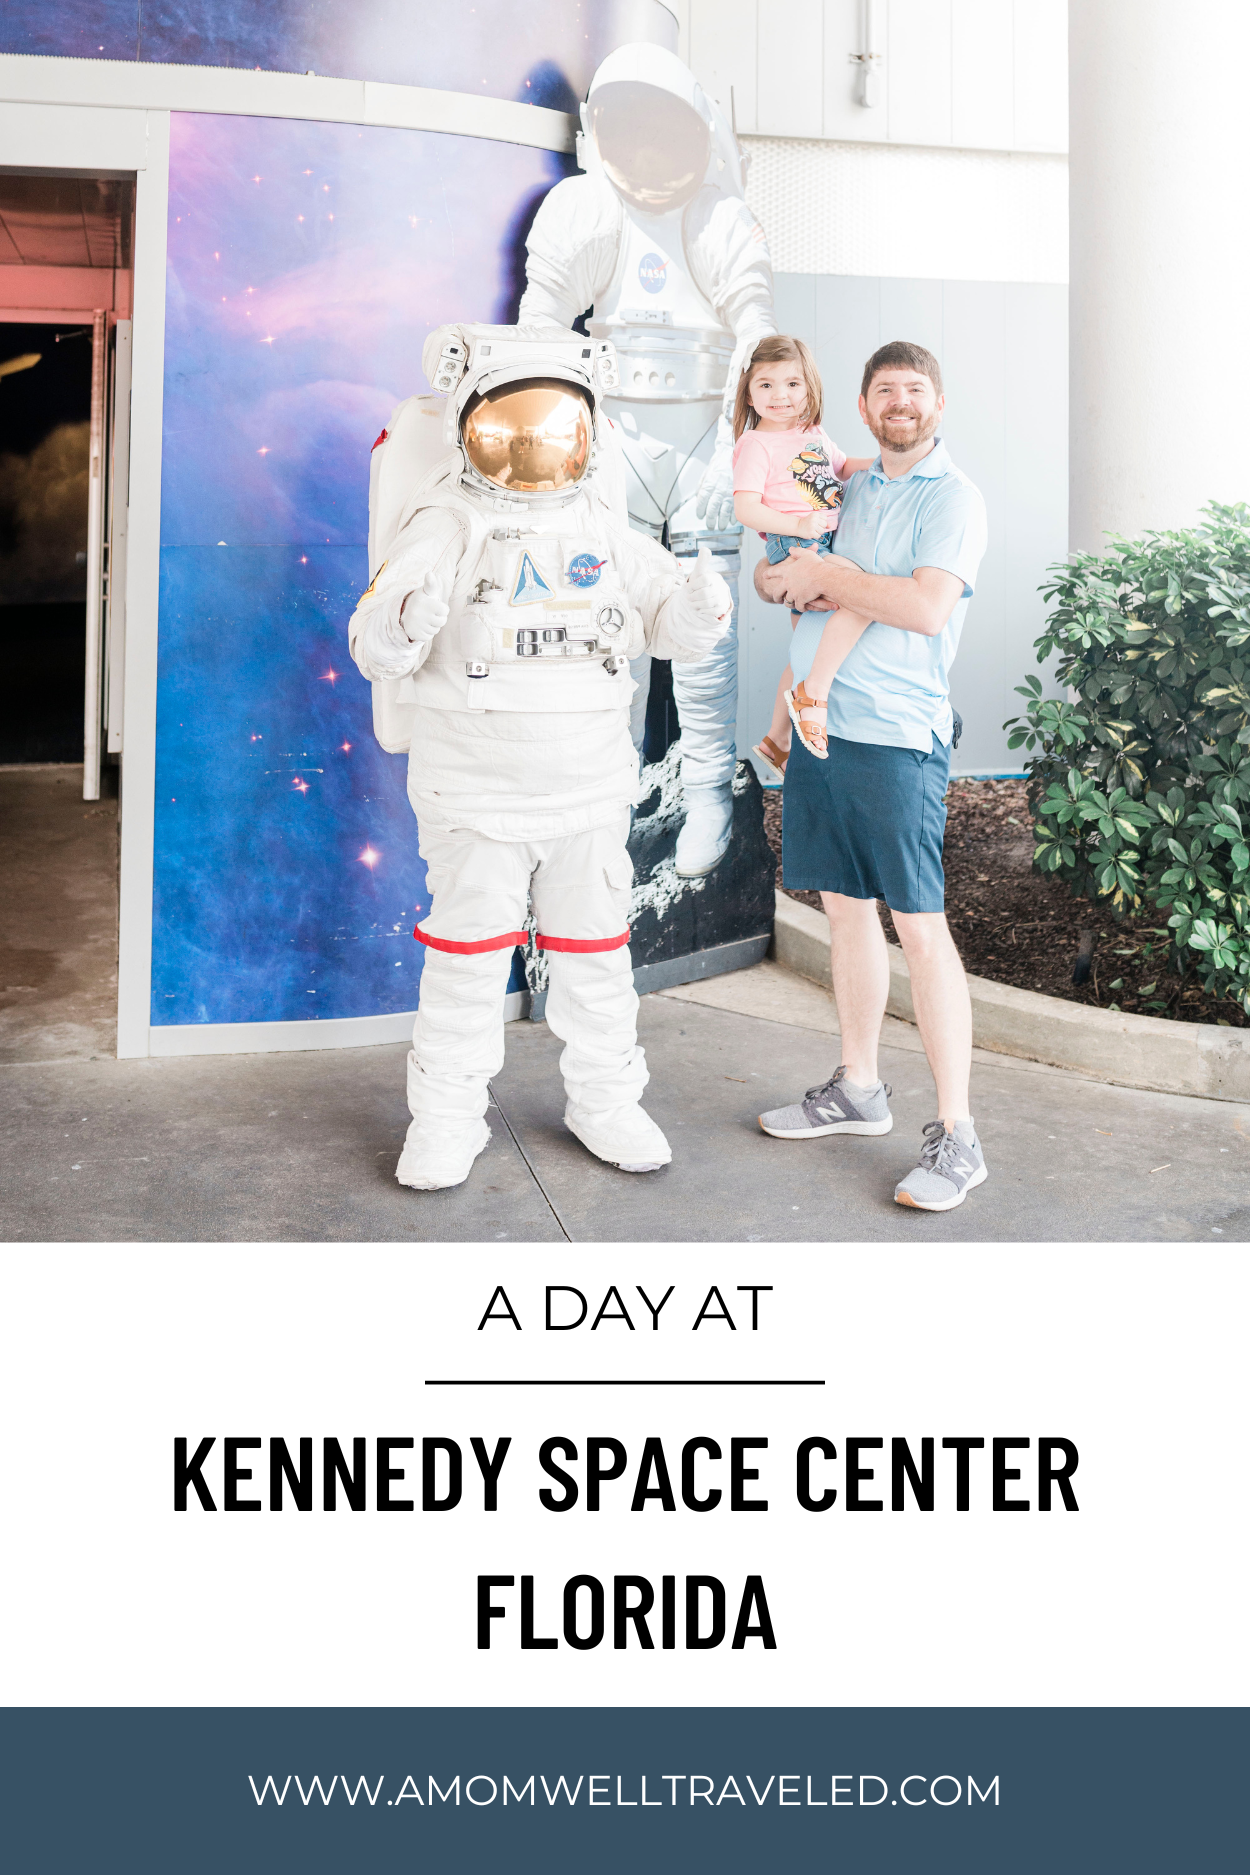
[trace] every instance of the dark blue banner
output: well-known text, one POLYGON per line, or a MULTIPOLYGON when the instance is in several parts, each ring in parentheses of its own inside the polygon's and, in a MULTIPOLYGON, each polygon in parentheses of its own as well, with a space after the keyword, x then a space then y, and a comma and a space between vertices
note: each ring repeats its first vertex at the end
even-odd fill
POLYGON ((1248 1738, 1245 1711, 1207 1709, 758 1709, 10 1710, 3 1714, 4 1834, 7 1865, 21 1873, 125 1869, 128 1875, 316 1874, 437 1868, 461 1875, 534 1870, 738 1875, 841 1868, 859 1875, 1098 1875, 1230 1870, 1244 1858, 1244 1826, 1237 1812, 1248 1738))

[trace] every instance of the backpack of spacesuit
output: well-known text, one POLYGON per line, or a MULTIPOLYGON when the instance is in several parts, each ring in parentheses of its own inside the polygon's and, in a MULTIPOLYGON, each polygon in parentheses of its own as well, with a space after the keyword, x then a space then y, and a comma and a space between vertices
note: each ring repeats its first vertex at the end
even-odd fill
MULTIPOLYGON (((445 396, 426 394, 407 397, 397 406, 374 445, 370 465, 368 556, 370 582, 374 579, 391 551, 406 506, 422 482, 435 480, 449 453, 442 437, 445 396)), ((412 676, 372 683, 374 733, 382 748, 391 753, 409 753, 414 727, 416 700, 412 676)))

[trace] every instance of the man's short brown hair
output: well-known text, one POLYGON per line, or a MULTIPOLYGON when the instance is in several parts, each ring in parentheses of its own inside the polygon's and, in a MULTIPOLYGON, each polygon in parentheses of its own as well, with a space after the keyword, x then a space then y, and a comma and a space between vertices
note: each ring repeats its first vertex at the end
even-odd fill
POLYGON ((873 379, 878 372, 890 369, 905 368, 924 375, 930 379, 936 395, 941 396, 943 392, 941 368, 933 354, 923 347, 907 341, 891 341, 879 348, 865 364, 860 395, 866 397, 873 379))

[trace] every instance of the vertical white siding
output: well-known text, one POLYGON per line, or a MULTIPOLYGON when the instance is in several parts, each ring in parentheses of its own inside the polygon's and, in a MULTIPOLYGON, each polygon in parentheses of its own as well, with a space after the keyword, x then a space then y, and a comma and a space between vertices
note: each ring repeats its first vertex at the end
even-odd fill
POLYGON ((1067 21, 1065 0, 876 0, 877 49, 885 53, 878 106, 869 109, 856 102, 856 74, 850 56, 865 49, 863 0, 678 0, 676 6, 683 54, 706 89, 728 109, 732 86, 739 130, 756 134, 930 146, 1063 152, 1067 136, 1067 21))
POLYGON ((951 138, 951 0, 888 0, 887 60, 890 68, 889 137, 892 142, 915 144, 950 144, 951 138))
MULTIPOLYGON (((864 0, 823 0, 823 42, 824 138, 837 140, 879 142, 888 137, 889 60, 884 60, 879 70, 878 87, 879 103, 868 109, 857 101, 857 73, 851 57, 866 50, 863 33, 864 0)), ((886 0, 878 0, 878 52, 886 49, 886 0)), ((767 15, 767 0, 762 11, 767 15)))
POLYGON ((951 0, 951 25, 952 143, 961 148, 1010 149, 1014 144, 1014 44, 1012 8, 1001 0, 951 0))
POLYGON ((1013 0, 1015 60, 1014 87, 1015 148, 1065 152, 1068 142, 1067 48, 1067 8, 1064 0, 1013 0))
POLYGON ((759 135, 822 136, 824 75, 821 48, 821 13, 809 0, 770 0, 760 10, 758 25, 758 79, 756 125, 759 135))
POLYGON ((729 114, 732 90, 738 131, 755 132, 757 125, 757 25, 760 9, 759 0, 690 0, 689 36, 692 68, 704 88, 729 114))

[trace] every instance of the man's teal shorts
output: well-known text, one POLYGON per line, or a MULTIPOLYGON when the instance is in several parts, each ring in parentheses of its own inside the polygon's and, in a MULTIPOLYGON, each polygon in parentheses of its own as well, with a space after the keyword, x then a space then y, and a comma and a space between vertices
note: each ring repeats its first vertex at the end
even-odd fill
POLYGON ((814 757, 794 735, 785 774, 783 805, 783 879, 790 889, 830 892, 858 899, 883 899, 893 912, 924 913, 944 911, 943 843, 947 812, 942 804, 949 777, 950 751, 934 734, 930 752, 829 738, 827 761, 814 757))

